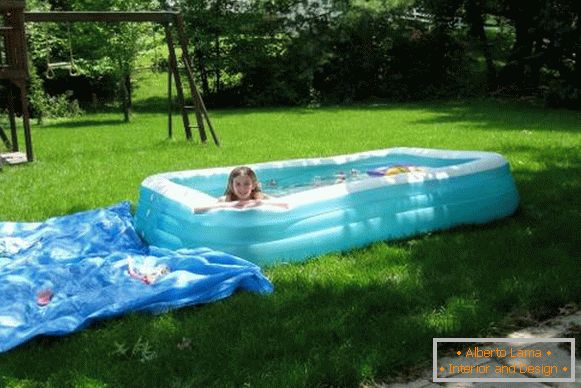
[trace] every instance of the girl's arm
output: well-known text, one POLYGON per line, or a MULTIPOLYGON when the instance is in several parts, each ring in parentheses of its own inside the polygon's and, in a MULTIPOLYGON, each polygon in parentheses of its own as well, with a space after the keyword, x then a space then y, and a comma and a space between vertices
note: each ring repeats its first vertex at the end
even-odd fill
POLYGON ((273 206, 281 207, 282 208, 287 209, 289 208, 289 204, 285 202, 269 201, 268 200, 267 204, 273 206))
POLYGON ((273 206, 281 207, 286 209, 290 208, 289 207, 288 203, 284 202, 278 200, 278 198, 270 196, 264 193, 260 193, 262 194, 262 200, 266 200, 265 204, 273 206))
POLYGON ((222 201, 208 206, 198 207, 194 208, 194 213, 204 213, 211 210, 216 209, 222 208, 233 207, 235 206, 235 202, 226 202, 222 201))
POLYGON ((232 207, 241 208, 252 208, 264 205, 271 206, 281 207, 287 209, 290 207, 287 203, 273 201, 271 200, 247 200, 245 201, 239 201, 232 207))
POLYGON ((261 205, 267 205, 279 207, 287 209, 290 208, 288 204, 284 202, 279 202, 274 198, 266 196, 261 199, 250 200, 246 200, 227 202, 218 202, 214 204, 207 206, 194 208, 194 213, 204 213, 214 209, 234 207, 235 208, 250 208, 257 207, 261 205))
POLYGON ((290 208, 289 207, 288 203, 280 201, 277 197, 270 196, 263 192, 260 192, 260 197, 258 198, 257 205, 261 205, 261 204, 279 207, 286 209, 290 208))

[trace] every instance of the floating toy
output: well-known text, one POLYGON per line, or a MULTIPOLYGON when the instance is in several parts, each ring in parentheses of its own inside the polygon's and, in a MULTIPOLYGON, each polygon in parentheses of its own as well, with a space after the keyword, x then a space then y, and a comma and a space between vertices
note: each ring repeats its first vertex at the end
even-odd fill
POLYGON ((381 177, 382 176, 391 176, 400 174, 404 173, 423 172, 427 170, 421 167, 400 165, 392 165, 394 166, 383 167, 367 171, 367 174, 371 176, 381 177))

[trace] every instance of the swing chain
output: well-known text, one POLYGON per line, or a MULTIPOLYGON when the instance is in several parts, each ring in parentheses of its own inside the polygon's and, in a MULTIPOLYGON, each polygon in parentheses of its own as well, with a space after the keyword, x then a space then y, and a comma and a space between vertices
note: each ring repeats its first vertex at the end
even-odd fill
POLYGON ((46 79, 53 79, 55 78, 55 74, 53 68, 51 64, 51 55, 50 57, 51 50, 50 43, 50 39, 47 39, 46 43, 47 45, 47 52, 46 56, 47 64, 47 68, 44 75, 46 79))
POLYGON ((65 62, 51 63, 50 58, 50 47, 48 48, 47 53, 47 68, 45 72, 45 77, 48 79, 54 79, 55 77, 54 68, 69 68, 69 76, 75 77, 80 75, 80 71, 76 65, 73 52, 72 43, 72 36, 71 32, 70 23, 67 23, 68 45, 69 59, 69 63, 65 62))
POLYGON ((75 77, 79 75, 80 73, 75 63, 72 46, 72 37, 71 32, 70 23, 67 24, 68 36, 68 43, 69 53, 70 63, 69 74, 71 77, 75 77))

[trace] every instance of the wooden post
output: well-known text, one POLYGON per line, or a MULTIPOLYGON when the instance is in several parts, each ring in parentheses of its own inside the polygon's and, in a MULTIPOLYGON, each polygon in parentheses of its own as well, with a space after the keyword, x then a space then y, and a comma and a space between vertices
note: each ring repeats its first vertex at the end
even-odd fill
POLYGON ((28 105, 28 99, 27 92, 26 83, 24 80, 17 83, 20 90, 20 96, 22 111, 22 117, 24 130, 25 142, 27 161, 31 163, 34 159, 32 144, 31 132, 30 123, 30 119, 28 105))
POLYGON ((165 27, 166 41, 168 46, 170 61, 170 65, 176 84, 176 89, 178 98, 180 103, 182 116, 186 137, 187 141, 192 139, 191 128, 188 115, 185 106, 185 100, 183 92, 183 86, 179 72, 172 33, 170 29, 170 25, 166 23, 165 27))
MULTIPOLYGON (((0 4, 1 17, 3 18, 4 26, 1 31, 4 44, 6 66, 0 67, 0 79, 6 79, 19 88, 20 94, 20 105, 21 105, 27 161, 31 162, 34 158, 33 154, 27 91, 26 86, 26 81, 28 78, 28 68, 27 51, 25 35, 24 16, 25 2, 16 0, 3 0, 0 4)), ((15 115, 13 103, 14 99, 11 88, 9 91, 9 112, 12 140, 12 151, 17 152, 19 148, 16 128, 15 115)))
POLYGON ((190 58, 189 59, 188 47, 185 35, 185 31, 183 23, 183 19, 181 15, 177 13, 176 17, 176 21, 178 36, 182 50, 183 61, 185 65, 188 76, 189 85, 197 108, 196 111, 196 116, 198 120, 200 132, 200 135, 205 139, 206 135, 203 126, 203 122, 201 115, 205 118, 214 141, 217 146, 221 145, 212 125, 204 103, 202 98, 198 91, 194 81, 190 58))
MULTIPOLYGON (((199 109, 199 113, 205 118, 213 138, 216 145, 220 147, 220 142, 210 119, 206 106, 194 81, 194 74, 191 65, 191 60, 188 51, 188 45, 185 34, 183 18, 180 14, 176 14, 176 20, 178 35, 182 49, 182 54, 188 75, 188 79, 193 96, 199 109)), ((206 137, 205 130, 202 135, 206 137)))
POLYGON ((3 127, 1 125, 0 127, 0 138, 6 147, 6 148, 11 149, 12 147, 10 141, 4 131, 3 127))
POLYGON ((130 98, 129 96, 130 92, 127 87, 127 76, 123 75, 121 80, 120 81, 120 85, 122 93, 122 108, 124 116, 124 122, 126 123, 130 122, 130 98))
POLYGON ((18 152, 19 148, 18 141, 16 121, 15 117, 14 100, 13 90, 12 85, 8 85, 8 98, 9 120, 11 132, 12 147, 11 148, 12 152, 18 152))

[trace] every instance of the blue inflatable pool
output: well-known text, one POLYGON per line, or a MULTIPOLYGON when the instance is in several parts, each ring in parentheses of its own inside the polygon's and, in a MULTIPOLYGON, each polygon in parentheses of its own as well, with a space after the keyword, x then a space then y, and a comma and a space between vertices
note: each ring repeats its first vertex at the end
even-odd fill
POLYGON ((300 261, 311 256, 363 246, 378 240, 396 239, 465 224, 481 224, 510 215, 517 209, 519 198, 508 162, 497 153, 408 148, 394 148, 326 158, 289 160, 250 165, 260 178, 263 191, 277 196, 276 201, 288 204, 288 208, 266 204, 255 208, 240 209, 234 208, 218 209, 203 213, 195 213, 193 209, 214 204, 223 192, 232 167, 204 169, 161 174, 149 177, 142 182, 136 218, 136 227, 141 236, 150 244, 165 248, 208 247, 235 255, 262 265, 283 261, 300 261))

